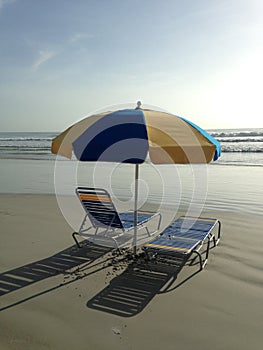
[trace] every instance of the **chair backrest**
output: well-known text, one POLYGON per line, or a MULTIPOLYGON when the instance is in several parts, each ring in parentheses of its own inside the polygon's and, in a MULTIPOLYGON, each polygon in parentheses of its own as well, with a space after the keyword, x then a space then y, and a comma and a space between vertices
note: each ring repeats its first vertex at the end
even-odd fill
POLYGON ((110 195, 106 190, 98 188, 79 187, 75 190, 81 202, 83 207, 87 214, 92 224, 96 228, 105 228, 120 229, 124 230, 124 228, 110 195))

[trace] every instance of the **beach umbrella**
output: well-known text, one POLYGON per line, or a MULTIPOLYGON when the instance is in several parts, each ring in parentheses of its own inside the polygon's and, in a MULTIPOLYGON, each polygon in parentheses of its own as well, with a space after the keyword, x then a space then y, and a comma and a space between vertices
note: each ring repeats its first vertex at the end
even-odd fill
POLYGON ((88 117, 76 123, 54 138, 52 142, 52 152, 68 158, 72 158, 73 152, 79 161, 88 162, 113 162, 134 164, 135 168, 134 218, 134 252, 136 252, 138 212, 138 191, 139 165, 143 163, 147 160, 155 164, 184 164, 207 163, 217 159, 220 155, 220 144, 210 135, 205 131, 187 119, 166 112, 141 108, 141 103, 138 101, 136 109, 124 109, 96 114, 88 117))

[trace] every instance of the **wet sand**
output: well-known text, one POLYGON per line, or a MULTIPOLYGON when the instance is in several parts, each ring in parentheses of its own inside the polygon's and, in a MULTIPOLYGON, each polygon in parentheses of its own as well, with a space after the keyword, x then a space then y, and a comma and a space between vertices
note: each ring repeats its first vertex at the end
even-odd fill
POLYGON ((262 217, 253 214, 235 213, 213 210, 204 212, 203 216, 207 215, 219 218, 222 223, 222 238, 218 246, 211 250, 209 260, 205 269, 199 273, 197 264, 193 266, 185 265, 171 285, 172 270, 154 266, 148 271, 141 265, 136 267, 127 265, 127 261, 116 261, 109 249, 88 244, 81 250, 77 250, 71 237, 72 229, 68 226, 58 207, 54 195, 0 195, 1 250, 0 259, 0 349, 85 349, 164 349, 168 350, 181 349, 261 349, 263 340, 262 329, 263 312, 262 303, 262 273, 263 267, 262 252, 263 248, 262 217))

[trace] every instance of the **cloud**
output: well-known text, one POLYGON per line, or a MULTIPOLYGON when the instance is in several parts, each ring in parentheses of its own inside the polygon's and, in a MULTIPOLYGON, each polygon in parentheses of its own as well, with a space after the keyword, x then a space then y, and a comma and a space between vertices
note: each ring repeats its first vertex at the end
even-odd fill
POLYGON ((38 57, 34 64, 33 63, 32 69, 35 71, 39 69, 39 67, 55 56, 57 53, 53 51, 45 50, 40 50, 38 54, 38 57))
POLYGON ((9 5, 15 2, 17 0, 0 0, 0 11, 5 7, 3 6, 9 5))
POLYGON ((94 35, 86 33, 77 33, 73 35, 69 38, 69 42, 73 43, 84 40, 90 39, 94 37, 94 35))

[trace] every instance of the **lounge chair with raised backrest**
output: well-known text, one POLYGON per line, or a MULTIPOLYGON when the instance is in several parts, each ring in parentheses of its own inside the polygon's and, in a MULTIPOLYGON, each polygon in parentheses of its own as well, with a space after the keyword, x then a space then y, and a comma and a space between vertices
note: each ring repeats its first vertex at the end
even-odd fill
MULTIPOLYGON (((78 235, 103 245, 110 241, 115 248, 119 249, 120 247, 118 238, 121 238, 124 234, 129 233, 128 238, 133 236, 131 231, 134 229, 134 213, 132 212, 118 213, 110 195, 106 190, 99 188, 77 187, 76 193, 80 201, 85 212, 85 215, 78 232, 74 232, 72 235, 78 247, 80 247, 78 240, 76 239, 76 235, 78 235)), ((158 231, 160 227, 161 217, 161 213, 139 213, 138 216, 137 230, 144 229, 148 238, 158 231), (149 229, 147 225, 153 218, 156 218, 153 230, 149 229)))
POLYGON ((197 217, 184 216, 177 219, 157 237, 143 246, 143 249, 149 257, 155 256, 155 257, 160 258, 164 261, 171 262, 174 260, 179 259, 184 262, 186 262, 194 252, 199 257, 200 269, 204 268, 208 260, 210 246, 210 242, 213 241, 215 247, 217 245, 220 239, 221 227, 221 223, 218 219, 197 217), (200 251, 204 244, 206 244, 206 248, 204 252, 205 256, 204 259, 200 251), (215 226, 217 226, 217 235, 215 235, 214 231, 215 226))

